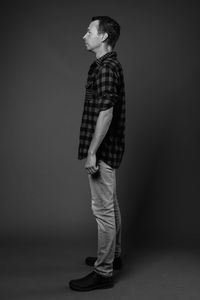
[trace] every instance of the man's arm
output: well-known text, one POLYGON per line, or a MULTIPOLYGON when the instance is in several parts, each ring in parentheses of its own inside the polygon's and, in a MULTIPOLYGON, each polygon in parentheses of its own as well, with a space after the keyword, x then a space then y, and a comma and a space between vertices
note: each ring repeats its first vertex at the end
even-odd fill
POLYGON ((98 117, 95 130, 88 152, 87 161, 86 159, 85 167, 89 175, 90 174, 94 174, 98 169, 98 167, 96 165, 96 153, 108 130, 111 122, 112 121, 113 111, 113 107, 109 108, 109 109, 101 111, 98 117))

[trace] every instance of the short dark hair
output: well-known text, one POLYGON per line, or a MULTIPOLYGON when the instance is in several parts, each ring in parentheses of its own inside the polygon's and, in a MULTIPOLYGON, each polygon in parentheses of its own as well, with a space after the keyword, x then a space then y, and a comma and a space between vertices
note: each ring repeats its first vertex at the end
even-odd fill
POLYGON ((120 26, 116 21, 111 18, 107 16, 95 16, 97 17, 92 17, 92 21, 94 21, 98 20, 99 22, 99 27, 98 32, 101 33, 106 33, 108 34, 108 38, 106 40, 107 44, 114 48, 117 41, 120 35, 120 26))

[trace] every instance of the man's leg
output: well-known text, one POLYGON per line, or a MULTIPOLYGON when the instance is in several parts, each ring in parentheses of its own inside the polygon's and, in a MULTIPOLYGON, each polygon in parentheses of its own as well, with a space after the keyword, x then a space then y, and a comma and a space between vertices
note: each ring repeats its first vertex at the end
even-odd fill
POLYGON ((115 194, 115 199, 114 204, 115 216, 116 232, 116 239, 115 254, 115 258, 120 257, 122 253, 121 244, 122 231, 121 222, 121 215, 118 201, 116 193, 115 194))
POLYGON ((92 199, 91 202, 92 209, 98 225, 98 248, 97 259, 94 265, 94 271, 82 278, 70 281, 69 285, 71 289, 81 291, 87 291, 102 288, 110 288, 114 286, 113 277, 113 265, 114 257, 118 257, 121 253, 121 217, 118 203, 116 195, 116 185, 115 170, 110 167, 101 161, 100 164, 99 176, 93 176, 89 175, 89 179, 91 190, 92 199))
POLYGON ((91 204, 92 210, 97 222, 98 230, 98 246, 97 259, 94 265, 95 272, 101 275, 106 276, 112 276, 113 272, 113 261, 116 253, 117 257, 121 252, 121 218, 118 204, 116 194, 116 181, 115 170, 103 162, 101 160, 99 163, 99 176, 93 176, 89 175, 89 180, 91 191, 91 197, 92 195, 91 204), (116 246, 116 232, 117 234, 117 249, 116 246))

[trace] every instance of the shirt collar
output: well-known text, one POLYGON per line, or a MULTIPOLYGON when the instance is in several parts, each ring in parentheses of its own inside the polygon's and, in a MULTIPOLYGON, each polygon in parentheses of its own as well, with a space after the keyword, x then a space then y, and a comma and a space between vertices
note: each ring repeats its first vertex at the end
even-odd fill
POLYGON ((102 56, 98 59, 96 60, 96 64, 99 66, 102 64, 105 59, 109 57, 110 58, 116 58, 117 57, 117 53, 114 51, 110 51, 112 52, 109 52, 102 56))

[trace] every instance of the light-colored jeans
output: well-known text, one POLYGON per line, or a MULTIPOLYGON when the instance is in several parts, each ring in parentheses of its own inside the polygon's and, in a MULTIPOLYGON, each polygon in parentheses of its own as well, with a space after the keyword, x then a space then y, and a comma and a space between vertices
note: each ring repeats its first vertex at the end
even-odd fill
POLYGON ((94 268, 95 272, 104 276, 113 276, 113 262, 114 258, 121 255, 121 215, 116 193, 116 177, 115 170, 102 161, 98 161, 99 168, 99 172, 98 176, 88 175, 89 179, 90 186, 91 192, 91 206, 93 214, 96 218, 98 229, 98 246, 97 259, 95 263, 94 268))

